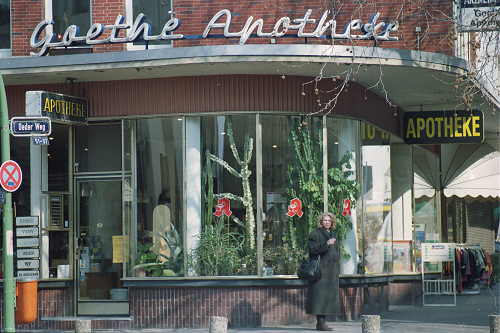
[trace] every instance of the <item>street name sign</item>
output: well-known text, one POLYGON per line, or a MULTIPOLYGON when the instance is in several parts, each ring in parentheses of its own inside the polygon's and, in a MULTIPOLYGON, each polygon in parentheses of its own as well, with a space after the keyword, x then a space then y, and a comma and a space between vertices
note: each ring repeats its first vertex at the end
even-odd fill
POLYGON ((12 135, 17 136, 46 136, 51 134, 51 119, 47 117, 13 117, 11 120, 11 131, 12 135))

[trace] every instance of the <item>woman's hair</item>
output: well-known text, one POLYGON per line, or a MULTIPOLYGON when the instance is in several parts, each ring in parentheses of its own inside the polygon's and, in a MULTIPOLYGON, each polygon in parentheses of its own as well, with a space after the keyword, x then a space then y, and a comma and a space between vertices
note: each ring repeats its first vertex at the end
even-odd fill
POLYGON ((330 230, 335 230, 337 225, 337 221, 336 217, 333 213, 327 212, 325 212, 318 217, 317 223, 317 227, 319 228, 323 227, 323 226, 322 222, 325 216, 329 216, 331 218, 332 222, 331 227, 330 225, 330 230))

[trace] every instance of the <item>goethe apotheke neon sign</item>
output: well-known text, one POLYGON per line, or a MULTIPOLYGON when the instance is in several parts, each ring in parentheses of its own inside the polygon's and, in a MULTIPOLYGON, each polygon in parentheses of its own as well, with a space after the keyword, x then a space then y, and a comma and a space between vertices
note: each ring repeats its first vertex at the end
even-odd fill
POLYGON ((46 20, 39 23, 33 32, 30 41, 32 48, 41 48, 38 53, 31 52, 31 56, 42 56, 48 53, 50 47, 66 47, 76 44, 96 45, 101 44, 134 42, 140 40, 149 41, 212 38, 216 37, 227 38, 240 38, 239 44, 244 44, 249 37, 278 38, 283 37, 291 30, 296 31, 296 35, 287 35, 288 37, 309 38, 326 38, 325 33, 328 29, 330 33, 329 38, 338 39, 371 39, 389 41, 399 39, 388 35, 392 32, 397 32, 398 26, 397 22, 386 23, 378 21, 379 13, 372 14, 367 23, 363 24, 361 19, 356 19, 346 24, 341 34, 336 33, 336 19, 327 20, 330 11, 325 11, 317 22, 315 29, 311 32, 304 32, 306 25, 316 23, 315 19, 309 18, 313 10, 308 10, 303 17, 292 20, 288 17, 282 17, 276 22, 271 32, 263 32, 264 19, 258 19, 254 22, 253 15, 248 18, 242 30, 237 32, 230 32, 232 16, 229 10, 223 9, 214 16, 207 25, 202 36, 188 36, 173 33, 181 26, 181 21, 176 18, 170 19, 164 26, 160 35, 151 35, 151 24, 145 23, 146 15, 140 13, 132 26, 124 24, 124 16, 120 14, 112 25, 104 25, 97 22, 91 26, 86 35, 80 36, 79 27, 74 25, 69 26, 59 42, 54 42, 56 35, 47 33, 44 38, 40 39, 41 34, 47 26, 54 25, 53 21, 46 20), (210 35, 212 29, 223 29, 223 35, 210 35), (110 30, 109 38, 99 39, 105 30, 110 30), (130 29, 125 37, 119 37, 120 30, 130 29), (352 31, 361 31, 361 34, 352 35, 352 31), (220 19, 225 16, 227 20, 220 19), (252 34, 255 30, 257 34, 252 34))

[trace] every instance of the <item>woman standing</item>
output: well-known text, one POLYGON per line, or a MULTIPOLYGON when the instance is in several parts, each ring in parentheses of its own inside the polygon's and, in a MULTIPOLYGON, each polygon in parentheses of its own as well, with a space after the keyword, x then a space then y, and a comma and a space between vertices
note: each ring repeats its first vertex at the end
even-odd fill
POLYGON ((318 229, 312 231, 309 236, 308 244, 310 260, 318 259, 318 255, 320 255, 320 262, 321 278, 315 282, 308 282, 306 310, 306 314, 315 314, 317 318, 317 322, 316 329, 322 331, 332 331, 333 329, 327 326, 325 322, 326 316, 338 316, 340 307, 339 288, 339 272, 340 268, 339 255, 339 247, 337 239, 333 232, 336 228, 337 224, 336 216, 328 212, 320 215, 318 219, 318 229))

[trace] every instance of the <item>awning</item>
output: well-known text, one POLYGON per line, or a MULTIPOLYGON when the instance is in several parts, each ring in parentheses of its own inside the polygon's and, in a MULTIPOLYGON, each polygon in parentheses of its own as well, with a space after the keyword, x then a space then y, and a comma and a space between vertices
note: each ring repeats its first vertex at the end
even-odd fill
POLYGON ((426 201, 434 197, 439 184, 437 171, 438 169, 437 159, 434 155, 426 153, 424 150, 417 149, 413 151, 414 169, 414 196, 419 202, 426 201))
POLYGON ((477 145, 446 145, 442 150, 441 170, 442 172, 442 185, 445 197, 457 196, 471 201, 474 197, 478 200, 500 200, 500 152, 494 149, 489 144, 479 144, 477 145))

